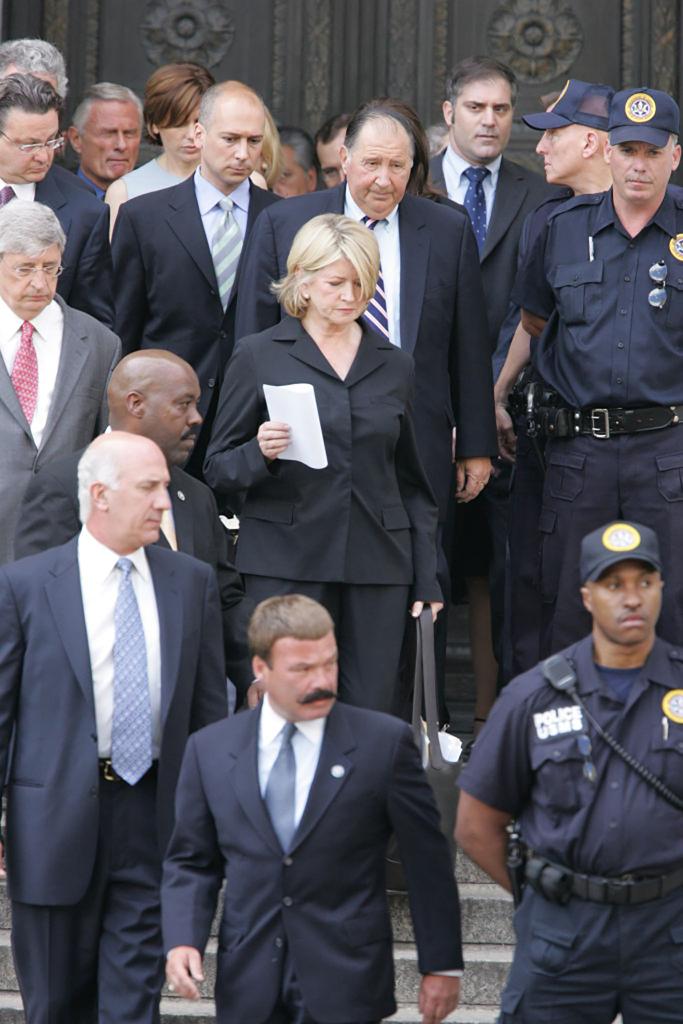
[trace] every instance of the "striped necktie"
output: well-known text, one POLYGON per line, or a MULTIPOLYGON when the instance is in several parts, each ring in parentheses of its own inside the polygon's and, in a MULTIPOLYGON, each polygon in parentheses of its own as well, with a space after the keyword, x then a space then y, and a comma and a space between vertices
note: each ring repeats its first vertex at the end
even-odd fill
MULTIPOLYGON (((388 314, 384 282, 380 263, 376 288, 375 292, 366 310, 361 317, 365 324, 388 340, 390 340, 388 314)), ((378 223, 384 223, 384 221, 375 220, 363 215, 362 222, 373 232, 378 223)))
POLYGON ((233 288, 243 242, 242 236, 236 220, 233 214, 233 200, 225 196, 218 204, 224 212, 224 216, 221 220, 212 238, 211 252, 223 310, 226 310, 233 288))

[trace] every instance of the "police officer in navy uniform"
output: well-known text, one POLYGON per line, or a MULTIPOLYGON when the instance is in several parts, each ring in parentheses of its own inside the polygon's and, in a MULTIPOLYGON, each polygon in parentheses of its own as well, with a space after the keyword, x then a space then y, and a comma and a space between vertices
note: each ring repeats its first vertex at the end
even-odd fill
POLYGON ((612 522, 587 535, 581 546, 581 598, 593 621, 592 633, 554 658, 515 679, 500 695, 462 773, 456 839, 463 848, 498 884, 511 888, 506 871, 506 827, 515 818, 526 848, 524 893, 514 921, 518 945, 502 1001, 501 1024, 610 1024, 620 1012, 624 1024, 655 1024, 682 1020, 683 987, 683 651, 654 636, 663 592, 659 546, 654 531, 635 522, 612 522), (629 765, 612 749, 600 730, 618 742, 631 760, 629 765), (651 774, 647 782, 633 764, 651 774))
MULTIPOLYGON (((543 439, 539 434, 529 437, 526 395, 531 384, 540 380, 534 368, 529 336, 519 321, 519 303, 513 290, 513 308, 503 327, 496 356, 505 358, 494 388, 496 416, 501 456, 514 459, 508 526, 509 565, 509 614, 511 675, 516 675, 532 667, 539 660, 542 611, 538 573, 538 527, 543 491, 543 439), (514 426, 507 409, 510 393, 521 372, 529 362, 531 355, 532 364, 515 390, 512 407, 516 410, 514 426)), ((550 185, 564 186, 527 216, 521 233, 519 251, 522 260, 546 225, 550 214, 575 195, 607 191, 612 183, 610 170, 604 159, 610 103, 615 91, 609 86, 570 78, 557 99, 546 111, 522 116, 529 127, 543 133, 536 150, 543 157, 546 179, 550 185)))
POLYGON ((524 326, 533 334, 541 334, 535 357, 540 376, 556 395, 540 416, 550 439, 546 447, 547 468, 539 526, 541 537, 542 653, 550 653, 579 638, 589 625, 579 600, 578 555, 580 537, 609 517, 641 519, 658 531, 669 573, 660 623, 660 635, 674 641, 683 636, 683 562, 677 555, 683 535, 683 386, 683 199, 667 185, 682 156, 678 143, 679 109, 666 93, 642 88, 622 90, 611 100, 607 154, 614 185, 607 193, 576 196, 552 214, 522 268, 521 288, 524 326))

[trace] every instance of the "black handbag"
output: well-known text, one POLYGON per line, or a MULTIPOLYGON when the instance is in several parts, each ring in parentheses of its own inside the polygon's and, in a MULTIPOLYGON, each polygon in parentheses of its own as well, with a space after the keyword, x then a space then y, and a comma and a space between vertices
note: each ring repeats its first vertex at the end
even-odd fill
MULTIPOLYGON (((435 797, 441 820, 441 829, 448 843, 453 860, 455 849, 453 833, 454 829, 458 792, 456 783, 460 768, 460 762, 447 761, 442 754, 438 721, 438 707, 434 647, 434 629, 430 607, 426 607, 416 620, 416 647, 412 710, 412 725, 415 742, 422 755, 426 773, 435 797)), ((406 884, 395 835, 390 840, 387 855, 387 890, 395 892, 406 892, 406 884)))

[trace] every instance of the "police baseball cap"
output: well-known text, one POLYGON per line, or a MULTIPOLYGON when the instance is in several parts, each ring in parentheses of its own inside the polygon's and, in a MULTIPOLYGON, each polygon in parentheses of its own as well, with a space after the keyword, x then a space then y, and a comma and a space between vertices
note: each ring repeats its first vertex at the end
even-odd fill
POLYGON ((658 540, 653 530, 639 523, 622 521, 616 521, 603 526, 584 537, 581 544, 580 567, 581 582, 591 582, 597 580, 606 569, 619 562, 632 559, 648 563, 661 573, 661 561, 658 540))
POLYGON ((679 135, 680 114, 678 105, 667 93, 657 90, 644 87, 639 89, 626 89, 615 94, 612 100, 609 117, 609 142, 614 145, 624 142, 646 142, 658 147, 665 147, 671 134, 679 135))
POLYGON ((531 128, 542 131, 565 127, 571 124, 580 124, 604 131, 608 130, 608 119, 611 101, 615 91, 609 86, 569 79, 550 111, 522 116, 522 120, 531 128))

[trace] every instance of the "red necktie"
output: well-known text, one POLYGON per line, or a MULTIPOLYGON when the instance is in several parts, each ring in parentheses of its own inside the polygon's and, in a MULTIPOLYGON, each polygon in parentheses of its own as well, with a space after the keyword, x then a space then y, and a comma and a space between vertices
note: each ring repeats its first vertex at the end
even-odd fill
POLYGON ((12 383, 27 421, 31 423, 34 415, 38 394, 38 371, 37 358, 33 340, 34 327, 29 321, 23 321, 21 328, 21 341, 15 359, 11 376, 12 383))

